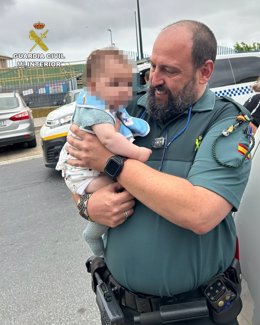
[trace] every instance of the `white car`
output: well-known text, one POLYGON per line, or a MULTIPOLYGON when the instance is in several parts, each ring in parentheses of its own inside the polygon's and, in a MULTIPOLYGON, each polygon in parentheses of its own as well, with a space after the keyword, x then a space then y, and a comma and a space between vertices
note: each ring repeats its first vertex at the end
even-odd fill
POLYGON ((68 92, 64 99, 65 105, 58 108, 49 113, 46 119, 45 123, 42 127, 40 131, 40 135, 42 143, 42 147, 45 165, 47 167, 55 168, 56 164, 58 160, 61 149, 66 141, 67 134, 75 108, 76 99, 82 89, 78 89, 76 90, 72 90, 68 92))
MULTIPOLYGON (((218 96, 227 96, 232 98, 241 104, 243 104, 248 98, 252 96, 253 92, 250 85, 260 76, 260 52, 253 52, 251 53, 225 55, 219 55, 217 58, 214 71, 209 84, 211 88, 216 94, 218 96)), ((45 166, 48 167, 54 168, 58 160, 59 154, 62 147, 66 141, 66 137, 71 121, 72 116, 75 108, 75 102, 65 105, 53 111, 48 115, 45 123, 40 132, 44 156, 45 166)), ((139 92, 146 91, 146 87, 144 77, 145 72, 150 69, 150 65, 149 60, 142 60, 137 63, 138 70, 137 77, 137 86, 133 88, 138 88, 139 92)))
POLYGON ((260 184, 260 175, 259 171, 260 159, 260 128, 258 128, 255 137, 255 146, 252 153, 252 166, 247 186, 242 198, 238 212, 235 213, 235 220, 238 234, 240 251, 240 259, 243 277, 247 282, 250 293, 254 301, 254 312, 252 325, 258 325, 260 322, 260 283, 259 279, 260 269, 260 256, 258 250, 260 246, 260 236, 259 238, 260 220, 259 214, 260 208, 259 192, 260 184))

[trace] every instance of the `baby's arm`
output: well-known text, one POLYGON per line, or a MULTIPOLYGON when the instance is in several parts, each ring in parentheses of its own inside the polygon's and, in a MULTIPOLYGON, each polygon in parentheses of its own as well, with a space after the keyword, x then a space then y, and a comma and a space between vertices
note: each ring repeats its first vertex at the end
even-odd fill
POLYGON ((144 147, 140 147, 134 144, 128 140, 120 133, 115 131, 115 127, 111 124, 98 124, 92 126, 92 128, 98 138, 105 147, 110 151, 115 154, 134 159, 144 162, 148 159, 151 153, 150 149, 144 147))

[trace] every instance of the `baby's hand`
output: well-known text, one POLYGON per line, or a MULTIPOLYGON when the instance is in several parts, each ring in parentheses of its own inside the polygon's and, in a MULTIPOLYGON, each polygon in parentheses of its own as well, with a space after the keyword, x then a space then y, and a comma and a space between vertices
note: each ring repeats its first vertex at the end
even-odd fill
POLYGON ((152 152, 150 149, 143 147, 139 147, 140 151, 139 149, 139 155, 138 160, 142 162, 144 162, 148 160, 152 152))

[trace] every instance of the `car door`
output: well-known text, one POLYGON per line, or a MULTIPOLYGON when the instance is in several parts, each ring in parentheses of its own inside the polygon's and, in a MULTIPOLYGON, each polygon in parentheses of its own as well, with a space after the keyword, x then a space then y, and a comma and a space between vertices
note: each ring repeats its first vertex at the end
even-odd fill
POLYGON ((259 234, 260 230, 260 172, 259 168, 260 164, 260 128, 258 128, 255 138, 255 147, 252 156, 252 167, 248 183, 245 191, 238 211, 235 215, 235 220, 237 228, 240 247, 240 258, 243 277, 247 281, 250 292, 255 304, 254 319, 253 325, 259 324, 260 316, 260 281, 259 277, 260 273, 260 256, 259 252, 260 244, 260 238, 259 234))

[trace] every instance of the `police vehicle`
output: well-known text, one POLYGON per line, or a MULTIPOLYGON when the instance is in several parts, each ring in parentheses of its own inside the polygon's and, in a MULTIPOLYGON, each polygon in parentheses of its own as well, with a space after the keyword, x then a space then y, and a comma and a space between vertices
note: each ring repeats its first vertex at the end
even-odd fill
MULTIPOLYGON (((209 83, 210 88, 215 92, 217 96, 229 96, 241 104, 243 104, 253 93, 251 86, 256 79, 260 76, 260 52, 253 52, 249 53, 222 55, 217 56, 214 72, 209 83)), ((71 102, 53 111, 48 115, 45 123, 40 131, 45 166, 48 167, 55 168, 59 155, 60 151, 66 140, 66 136, 70 125, 72 116, 75 108, 75 102, 71 102)), ((145 91, 145 82, 144 77, 145 73, 150 67, 149 60, 145 59, 137 63, 138 70, 136 84, 134 88, 138 88, 138 92, 142 92, 145 91)))

